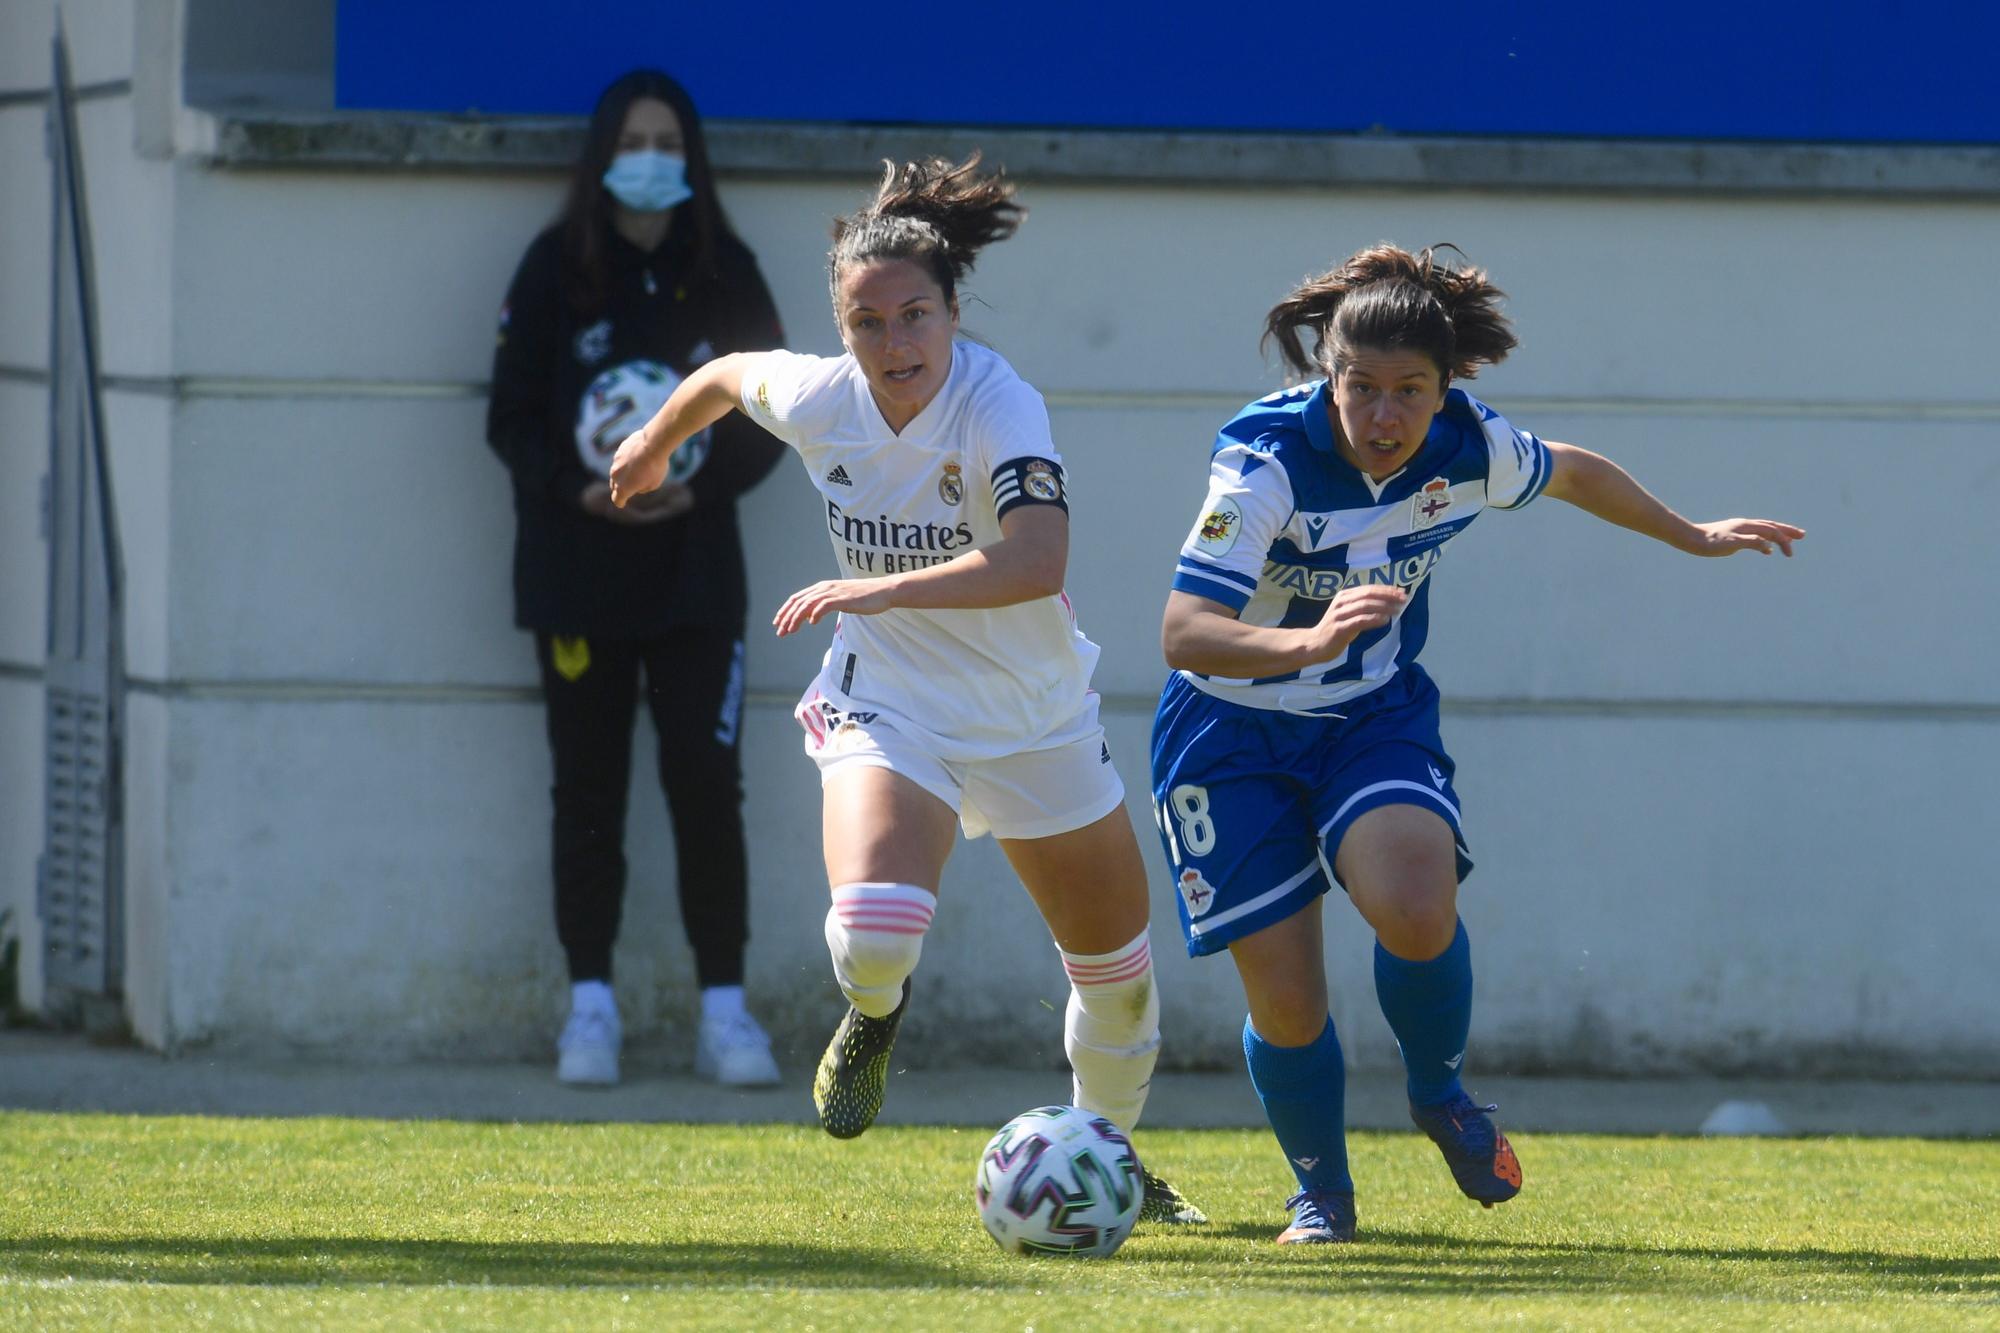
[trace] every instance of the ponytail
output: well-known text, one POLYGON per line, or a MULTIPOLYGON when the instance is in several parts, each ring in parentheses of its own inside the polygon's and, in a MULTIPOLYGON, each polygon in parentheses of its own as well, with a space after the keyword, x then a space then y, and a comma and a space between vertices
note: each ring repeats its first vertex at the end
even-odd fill
POLYGON ((832 230, 833 246, 829 255, 829 278, 837 293, 839 275, 854 266, 881 259, 906 259, 924 266, 938 282, 948 302, 955 299, 957 285, 971 270, 980 249, 1014 234, 1027 210, 1014 200, 1015 188, 999 170, 981 174, 979 152, 957 165, 937 157, 898 166, 888 161, 874 201, 857 213, 836 219, 832 230))
POLYGON ((1336 376, 1349 348, 1403 348, 1423 352, 1437 365, 1442 379, 1473 378, 1481 365, 1499 363, 1518 342, 1498 304, 1505 296, 1477 266, 1449 267, 1439 261, 1438 251, 1458 247, 1442 243, 1413 254, 1385 242, 1355 254, 1337 268, 1304 281, 1268 312, 1261 347, 1276 341, 1285 364, 1302 376, 1336 376), (1315 344, 1309 353, 1301 334, 1309 329, 1315 344))

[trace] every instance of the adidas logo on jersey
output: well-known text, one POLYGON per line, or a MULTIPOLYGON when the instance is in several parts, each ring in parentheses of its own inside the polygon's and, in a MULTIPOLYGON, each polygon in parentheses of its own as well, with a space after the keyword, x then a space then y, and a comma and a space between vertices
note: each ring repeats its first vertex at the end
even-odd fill
POLYGON ((833 484, 837 484, 851 487, 853 484, 844 467, 837 464, 826 476, 826 482, 833 484))

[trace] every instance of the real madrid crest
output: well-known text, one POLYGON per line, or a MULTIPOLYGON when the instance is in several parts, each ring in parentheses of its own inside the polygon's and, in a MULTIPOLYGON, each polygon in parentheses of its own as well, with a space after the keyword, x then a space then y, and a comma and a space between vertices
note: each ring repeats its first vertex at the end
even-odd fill
POLYGON ((963 498, 963 486, 960 464, 948 462, 943 465, 943 474, 938 483, 938 493, 941 500, 947 505, 956 506, 960 504, 963 498))
POLYGON ((1060 488, 1052 463, 1041 459, 1029 460, 1022 482, 1023 489, 1034 498, 1046 502, 1056 502, 1060 497, 1060 488))

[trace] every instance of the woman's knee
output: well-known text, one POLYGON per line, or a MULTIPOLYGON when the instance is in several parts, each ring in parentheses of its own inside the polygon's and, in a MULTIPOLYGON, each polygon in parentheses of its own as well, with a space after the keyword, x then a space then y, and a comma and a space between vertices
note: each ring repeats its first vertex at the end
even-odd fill
POLYGON ((1435 956, 1448 947, 1455 933, 1457 880, 1454 837, 1450 825, 1434 812, 1415 806, 1386 806, 1369 811, 1354 823, 1342 840, 1335 863, 1351 901, 1390 953, 1418 962, 1435 956))
POLYGON ((1383 947, 1391 954, 1409 961, 1426 961, 1443 953, 1451 944, 1457 928, 1455 893, 1409 888, 1378 903, 1375 910, 1363 913, 1383 947))

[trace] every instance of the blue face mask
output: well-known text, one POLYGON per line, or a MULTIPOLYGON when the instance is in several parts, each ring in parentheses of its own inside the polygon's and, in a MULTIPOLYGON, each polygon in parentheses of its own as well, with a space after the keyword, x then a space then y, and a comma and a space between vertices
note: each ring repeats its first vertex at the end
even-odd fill
POLYGON ((637 212, 657 212, 666 210, 692 197, 692 191, 686 181, 686 164, 684 156, 652 150, 618 153, 601 179, 603 184, 621 204, 637 212))

